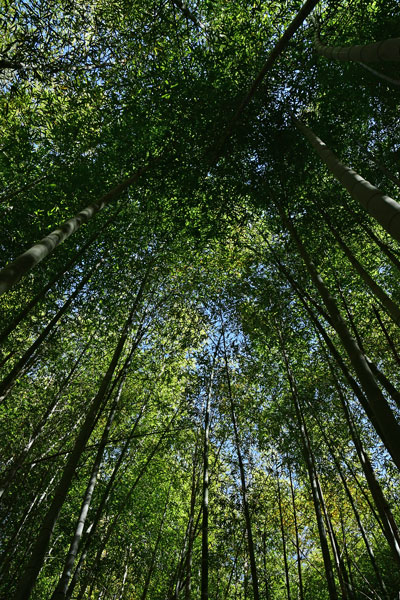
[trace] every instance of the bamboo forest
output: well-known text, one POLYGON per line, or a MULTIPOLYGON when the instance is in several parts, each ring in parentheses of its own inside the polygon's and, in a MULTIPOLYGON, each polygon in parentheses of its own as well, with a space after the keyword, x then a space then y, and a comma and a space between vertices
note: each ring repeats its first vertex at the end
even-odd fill
POLYGON ((400 3, 395 0, 0 0, 0 520, 0 600, 400 600, 400 3))

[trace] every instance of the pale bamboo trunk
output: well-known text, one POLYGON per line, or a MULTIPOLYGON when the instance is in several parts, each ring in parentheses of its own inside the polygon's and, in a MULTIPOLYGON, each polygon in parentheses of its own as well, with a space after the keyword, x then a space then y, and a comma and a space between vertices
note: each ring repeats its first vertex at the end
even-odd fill
POLYGON ((284 212, 280 209, 281 216, 289 231, 296 245, 313 282, 322 298, 338 335, 347 353, 364 391, 370 408, 381 430, 384 434, 384 442, 396 466, 400 469, 400 427, 393 412, 378 385, 365 357, 362 353, 341 315, 334 300, 316 269, 297 233, 290 219, 286 218, 284 212))
POLYGON ((57 246, 63 242, 76 231, 82 224, 86 223, 112 201, 117 199, 127 189, 138 180, 140 176, 161 160, 161 158, 157 158, 151 163, 134 172, 131 176, 115 187, 103 196, 97 201, 91 204, 63 224, 10 263, 0 271, 0 295, 6 292, 12 287, 28 272, 33 268, 54 250, 57 246))
POLYGON ((293 116, 293 120, 298 128, 308 140, 316 152, 336 179, 344 186, 352 197, 363 206, 363 207, 395 240, 400 241, 400 204, 386 195, 359 175, 352 169, 342 164, 331 150, 326 145, 321 139, 316 136, 312 130, 293 116))
POLYGON ((326 46, 322 44, 319 35, 318 28, 314 29, 314 46, 317 53, 321 56, 331 59, 342 61, 350 61, 368 63, 378 63, 387 61, 394 62, 400 62, 400 38, 396 38, 388 39, 378 42, 362 45, 357 45, 345 47, 335 46, 337 47, 326 46))

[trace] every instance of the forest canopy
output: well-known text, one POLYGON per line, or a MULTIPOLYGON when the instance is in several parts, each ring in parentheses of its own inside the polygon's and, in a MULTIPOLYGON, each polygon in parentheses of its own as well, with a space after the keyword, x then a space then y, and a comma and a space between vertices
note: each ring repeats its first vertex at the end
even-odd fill
POLYGON ((0 268, 0 599, 22 600, 396 600, 400 592, 400 203, 399 99, 400 95, 400 4, 394 0, 140 0, 14 0, 1 0, 0 21, 0 268))

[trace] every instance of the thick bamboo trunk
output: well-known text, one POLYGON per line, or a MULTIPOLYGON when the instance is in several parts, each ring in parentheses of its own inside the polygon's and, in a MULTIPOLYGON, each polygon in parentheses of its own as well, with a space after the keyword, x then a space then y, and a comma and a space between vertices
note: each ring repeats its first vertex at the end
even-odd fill
POLYGON ((393 412, 379 387, 366 359, 351 334, 337 307, 336 303, 316 269, 297 233, 290 219, 286 218, 282 210, 280 210, 282 218, 288 229, 296 245, 313 282, 322 298, 337 333, 359 379, 368 401, 369 406, 381 430, 384 434, 384 442, 396 466, 400 469, 400 427, 393 412))
MULTIPOLYGON (((398 406, 400 409, 400 393, 381 370, 377 366, 374 362, 369 359, 366 353, 361 337, 359 333, 354 319, 346 298, 341 289, 339 282, 336 277, 339 293, 343 304, 353 333, 359 347, 366 359, 369 367, 376 378, 382 386, 398 406)), ((328 315, 323 315, 333 327, 332 323, 329 319, 328 315)))
MULTIPOLYGON (((345 465, 353 480, 361 495, 364 499, 369 508, 377 526, 378 526, 381 531, 383 535, 385 535, 385 531, 384 527, 373 500, 371 493, 371 498, 365 489, 356 472, 353 466, 345 456, 341 453, 339 456, 345 465)), ((371 534, 376 543, 377 540, 374 532, 372 530, 371 534)))
POLYGON ((363 206, 363 207, 395 240, 400 241, 400 205, 394 200, 364 179, 353 170, 341 163, 336 156, 326 145, 321 139, 316 136, 312 130, 293 116, 293 120, 298 128, 308 140, 316 152, 336 179, 344 186, 352 197, 363 206))
MULTIPOLYGON (((348 305, 346 298, 341 289, 339 282, 336 277, 339 293, 343 304, 353 333, 357 343, 366 360, 371 371, 383 388, 389 395, 400 409, 400 393, 381 370, 377 366, 374 362, 370 360, 366 353, 361 337, 359 333, 351 311, 348 305)), ((334 326, 328 315, 324 314, 324 316, 332 326, 334 326)))
POLYGON ((52 278, 25 307, 22 311, 16 315, 6 327, 0 332, 0 345, 4 342, 8 336, 37 305, 44 297, 57 281, 61 279, 65 273, 73 267, 85 254, 89 248, 98 238, 107 226, 115 220, 121 209, 118 209, 106 222, 100 230, 95 232, 76 254, 60 269, 57 272, 52 278))
MULTIPOLYGON (((285 276, 302 304, 307 312, 316 331, 320 334, 328 348, 332 356, 338 365, 364 410, 380 438, 386 446, 384 434, 379 425, 370 407, 367 399, 357 382, 351 374, 338 351, 329 336, 326 332, 320 321, 313 312, 309 304, 313 301, 309 296, 297 283, 283 264, 279 260, 276 255, 272 252, 273 259, 279 269, 285 276)), ((318 311, 322 314, 325 312, 318 307, 318 311)), ((331 323, 329 315, 326 315, 326 319, 331 323)))
POLYGON ((391 549, 396 562, 400 565, 400 534, 396 523, 379 483, 376 478, 373 468, 368 456, 364 450, 361 440, 357 432, 344 396, 330 364, 329 360, 327 360, 333 374, 333 379, 335 383, 349 429, 360 463, 378 514, 376 514, 375 509, 358 480, 350 464, 342 457, 360 490, 363 494, 368 504, 375 519, 385 536, 391 549))
POLYGON ((350 61, 368 63, 378 63, 387 61, 394 62, 400 62, 400 38, 389 39, 364 45, 358 45, 346 47, 333 47, 323 45, 319 37, 318 27, 314 28, 314 46, 317 53, 321 56, 331 59, 342 61, 350 61))
POLYGON ((79 228, 82 224, 86 223, 112 201, 118 199, 122 193, 138 180, 141 175, 147 171, 161 160, 161 158, 157 158, 147 165, 138 170, 95 202, 88 206, 37 243, 10 263, 0 271, 0 295, 6 292, 12 287, 28 272, 33 268, 54 250, 57 246, 63 242, 79 228))

